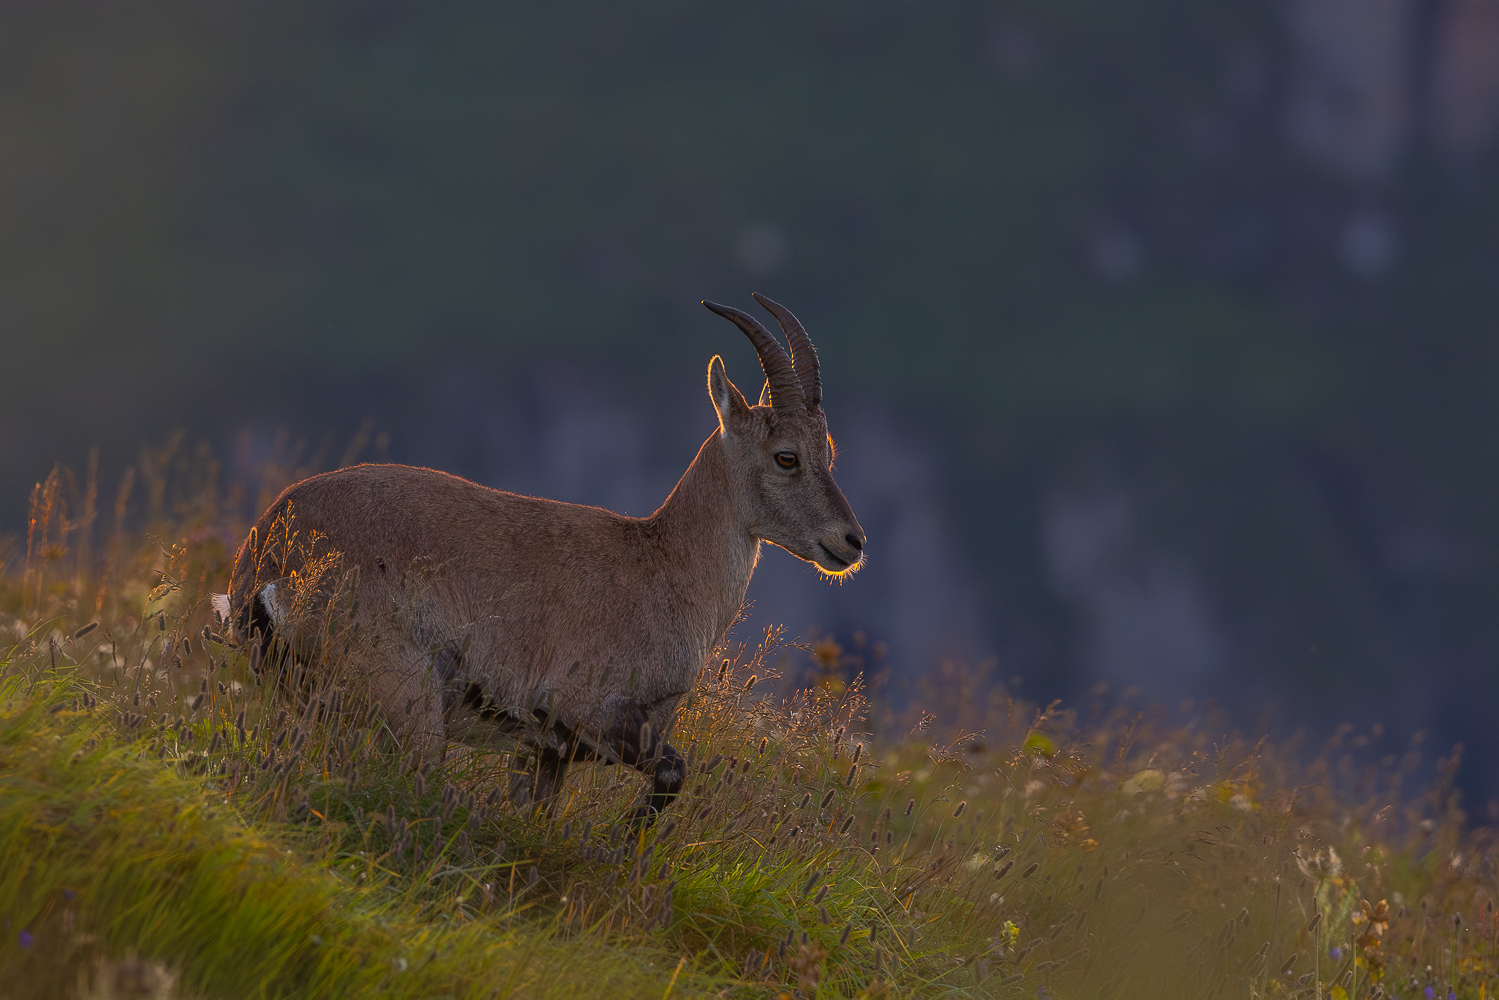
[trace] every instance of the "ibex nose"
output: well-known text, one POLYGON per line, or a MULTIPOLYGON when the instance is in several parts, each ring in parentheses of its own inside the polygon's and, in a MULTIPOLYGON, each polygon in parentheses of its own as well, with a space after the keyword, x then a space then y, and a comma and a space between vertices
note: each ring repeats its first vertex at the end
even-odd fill
POLYGON ((862 552, 864 544, 863 539, 851 532, 845 535, 845 540, 851 547, 857 551, 862 552))

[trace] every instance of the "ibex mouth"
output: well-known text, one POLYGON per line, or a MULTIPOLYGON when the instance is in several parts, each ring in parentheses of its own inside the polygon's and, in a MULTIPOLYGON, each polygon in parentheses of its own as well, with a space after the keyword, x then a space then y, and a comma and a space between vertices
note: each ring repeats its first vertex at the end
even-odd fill
POLYGON ((835 569, 840 571, 852 565, 852 561, 842 558, 828 548, 825 544, 819 543, 819 547, 827 557, 829 562, 833 564, 835 569))

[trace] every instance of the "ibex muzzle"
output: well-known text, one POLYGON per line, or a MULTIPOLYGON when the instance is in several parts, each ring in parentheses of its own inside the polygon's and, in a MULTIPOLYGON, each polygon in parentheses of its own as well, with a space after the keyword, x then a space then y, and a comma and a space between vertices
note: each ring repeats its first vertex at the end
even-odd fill
POLYGON ((632 518, 596 508, 496 491, 438 471, 395 465, 362 465, 312 477, 288 488, 257 522, 237 554, 228 608, 238 638, 279 645, 301 663, 318 662, 323 633, 308 623, 341 594, 350 596, 356 643, 349 658, 352 689, 405 740, 434 751, 445 739, 478 746, 528 744, 535 756, 529 771, 513 785, 512 795, 549 805, 573 760, 596 759, 633 766, 652 778, 653 787, 637 816, 650 819, 678 794, 686 764, 665 739, 679 703, 739 612, 763 540, 777 545, 839 578, 862 565, 865 534, 830 474, 835 451, 827 429, 817 355, 801 324, 782 306, 756 295, 788 336, 790 355, 760 323, 736 309, 704 303, 739 326, 759 353, 766 381, 759 405, 750 406, 715 356, 709 364, 709 390, 719 423, 664 504, 650 517, 632 518))

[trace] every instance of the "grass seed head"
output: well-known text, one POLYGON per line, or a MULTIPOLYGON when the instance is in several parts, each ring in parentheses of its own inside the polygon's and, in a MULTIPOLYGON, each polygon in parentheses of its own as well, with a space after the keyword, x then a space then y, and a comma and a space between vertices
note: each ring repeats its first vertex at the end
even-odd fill
MULTIPOLYGON (((725 953, 727 970, 742 956, 745 977, 780 977, 788 991, 813 974, 826 994, 884 996, 920 991, 900 957, 909 954, 923 977, 942 960, 966 955, 960 981, 989 990, 1016 967, 1031 971, 1026 979, 1062 994, 1117 999, 1125 994, 1136 945, 1160 946, 1177 932, 1163 918, 1183 905, 1234 918, 1203 934, 1199 948, 1182 947, 1176 959, 1199 977, 1218 977, 1202 991, 1227 981, 1218 970, 1251 968, 1254 980, 1270 968, 1266 955, 1292 953, 1278 969, 1289 996, 1302 932, 1282 915, 1279 925, 1251 889, 1293 868, 1288 858, 1278 871, 1228 868, 1234 878, 1219 878, 1204 864, 1191 887, 1173 886, 1136 908, 1128 891, 1102 893, 1108 865, 1170 864, 1155 849, 1200 827, 1214 839, 1233 840, 1237 834, 1215 823, 1223 774, 1251 774, 1266 816, 1283 806, 1295 814, 1284 840, 1249 811, 1226 814, 1245 828, 1236 845, 1259 859, 1284 858, 1295 845, 1330 921, 1347 926, 1337 902, 1352 893, 1384 888, 1362 865, 1340 866, 1339 852, 1368 841, 1357 812, 1347 834, 1329 818, 1350 813, 1335 805, 1337 792, 1312 782, 1286 780, 1296 763, 1254 751, 1238 761, 1222 755, 1219 775, 1200 779, 1206 798, 1176 787, 1197 737, 1155 730, 1148 754, 1123 754, 1116 765, 1088 748, 1119 742, 1075 740, 1061 713, 1049 715, 1046 730, 1058 749, 1042 763, 1019 749, 1036 721, 1031 708, 1014 704, 1015 719, 1006 722, 1004 707, 984 706, 965 733, 989 726, 994 746, 1019 750, 1013 760, 996 751, 977 763, 973 754, 939 746, 942 729, 928 722, 908 730, 904 720, 868 737, 871 761, 863 762, 862 718, 836 715, 828 689, 786 703, 744 696, 772 669, 757 659, 728 657, 706 673, 675 722, 692 781, 672 815, 688 824, 693 836, 675 841, 670 820, 638 839, 617 820, 639 793, 639 775, 581 765, 567 778, 573 796, 554 822, 503 804, 507 783, 451 771, 456 754, 431 771, 412 754, 405 759, 366 719, 343 718, 343 689, 327 686, 300 697, 290 725, 277 702, 257 699, 296 688, 260 678, 261 636, 247 647, 252 677, 244 678, 244 664, 221 639, 162 597, 167 614, 141 614, 119 628, 109 604, 62 644, 101 629, 110 640, 84 658, 102 677, 98 698, 81 691, 72 700, 84 709, 104 701, 108 723, 126 736, 152 720, 138 714, 142 697, 156 710, 156 694, 168 699, 146 749, 165 756, 172 733, 170 707, 178 708, 176 764, 182 775, 210 773, 208 788, 251 809, 260 800, 274 824, 306 823, 311 802, 327 817, 318 829, 348 856, 366 848, 369 877, 409 884, 409 894, 426 907, 439 898, 450 910, 459 891, 473 909, 491 909, 496 885, 514 894, 517 907, 552 913, 551 901, 560 900, 564 932, 600 919, 606 931, 658 932, 674 947, 695 948, 701 929, 723 919, 703 886, 759 891, 752 878, 768 878, 765 910, 732 914, 737 929, 781 927, 786 940, 766 945, 762 930, 725 953), (888 911, 890 937, 876 944, 878 925, 870 923, 870 947, 847 951, 853 924, 840 928, 836 962, 809 962, 793 948, 799 932, 806 950, 832 943, 834 921, 887 899, 860 894, 887 885, 900 887, 899 904, 888 911), (1066 982, 1081 962, 1062 964, 1088 940, 1111 975, 1066 982), (1074 886, 1080 899, 1091 882, 1095 903, 1087 937, 1077 909, 1058 919, 1074 886), (171 691, 154 688, 149 670, 142 670, 138 691, 130 684, 138 665, 156 651, 171 691), (715 852, 747 852, 749 877, 703 866, 724 858, 715 852), (774 885, 785 885, 798 869, 814 874, 790 900, 774 901, 774 885), (879 852, 896 839, 892 811, 900 793, 909 795, 900 832, 903 850, 879 852), (1057 818, 1085 813, 1093 819, 1095 841, 1078 841, 1088 830, 1058 825, 1057 818), (949 801, 958 789, 976 796, 941 810, 915 811, 918 801, 949 801), (1272 796, 1294 787, 1325 796, 1309 807, 1307 796, 1275 804, 1272 796), (858 782, 860 765, 874 770, 858 795, 837 795, 837 786, 858 782), (519 862, 508 867, 502 833, 516 838, 519 862), (1027 929, 994 937, 994 925, 1012 919, 1027 929), (428 779, 441 794, 440 809, 424 803, 428 779), (673 907, 678 879, 691 906, 673 907), (712 791, 713 772, 728 758, 717 794, 712 791), (985 784, 1019 793, 1003 797, 978 790, 985 784), (1270 940, 1250 938, 1249 927, 1268 927, 1270 940), (1135 932, 1127 947, 1108 954, 1103 942, 1117 944, 1135 932), (1105 781, 1070 781, 1079 773, 1101 773, 1105 781), (323 747, 322 759, 303 760, 308 747, 323 747), (819 817, 793 826, 798 816, 815 807, 819 817), (214 686, 207 685, 205 671, 226 670, 214 686), (1024 880, 993 882, 1023 868, 1024 880), (810 937, 811 915, 827 928, 810 937), (468 889, 444 877, 461 871, 468 889), (971 800, 977 818, 959 821, 971 800), (460 823, 451 824, 459 804, 467 810, 460 823), (769 754, 769 733, 777 735, 777 753, 769 754), (996 835, 1012 842, 994 845, 983 842, 996 835), (123 670, 124 689, 111 690, 123 670), (882 971, 871 975, 873 952, 882 971), (1054 866, 1035 881, 1043 862, 1054 866), (737 691, 730 677, 747 678, 737 691), (779 949, 784 966, 772 964, 779 949)), ((1470 903, 1444 889, 1400 887, 1408 898, 1430 898, 1430 910, 1415 917, 1440 928, 1436 914, 1448 912, 1451 929, 1423 954, 1441 974, 1449 967, 1439 950, 1461 951, 1467 938, 1454 910, 1470 903)), ((470 911, 475 933, 489 932, 487 921, 504 921, 505 934, 528 926, 511 912, 497 917, 470 911)), ((1425 837, 1460 836, 1459 823, 1430 821, 1425 837)), ((39 638, 32 649, 33 661, 44 668, 53 650, 39 638)), ((1192 755, 1191 766, 1210 769, 1220 762, 1192 755)), ((514 763, 501 751, 493 765, 495 774, 514 763)), ((1308 934, 1320 931, 1320 913, 1302 925, 1308 934)), ((1451 956, 1478 969, 1475 951, 1451 956)), ((353 655, 333 645, 327 663, 353 655)), ((1343 941, 1343 962, 1363 943, 1343 941)), ((60 618, 58 637, 77 623, 60 618)), ((1419 876, 1403 870, 1397 877, 1414 884, 1419 876)), ((0 610, 0 628, 13 624, 0 610)), ((1374 1000, 1367 986, 1357 995, 1374 1000)))

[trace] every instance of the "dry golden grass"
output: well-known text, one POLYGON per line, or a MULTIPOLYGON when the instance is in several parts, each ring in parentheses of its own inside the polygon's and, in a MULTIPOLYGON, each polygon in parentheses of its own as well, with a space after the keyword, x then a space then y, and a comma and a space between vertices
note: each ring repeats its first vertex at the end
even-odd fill
POLYGON ((223 489, 205 459, 163 451, 141 462, 144 516, 133 522, 127 489, 102 533, 93 475, 79 485, 60 472, 38 487, 30 530, 0 582, 4 706, 0 715, 0 901, 11 922, 0 950, 0 978, 18 995, 89 995, 123 956, 166 977, 152 989, 177 995, 730 996, 1355 997, 1488 996, 1497 973, 1490 832, 1468 828, 1451 786, 1452 758, 1426 780, 1415 748, 1398 762, 1364 760, 1370 735, 1339 731, 1319 750, 1227 735, 1211 717, 1176 725, 1157 713, 1093 705, 1087 716, 1023 704, 972 671, 933 677, 908 717, 870 701, 848 653, 827 639, 814 646, 814 683, 789 695, 776 674, 803 655, 771 634, 708 665, 671 735, 692 763, 686 791, 654 828, 626 824, 642 779, 617 767, 578 766, 551 817, 506 802, 510 755, 449 750, 439 761, 405 755, 339 682, 347 663, 306 664, 312 682, 298 698, 260 680, 212 622, 205 595, 223 587, 249 489, 223 489))

